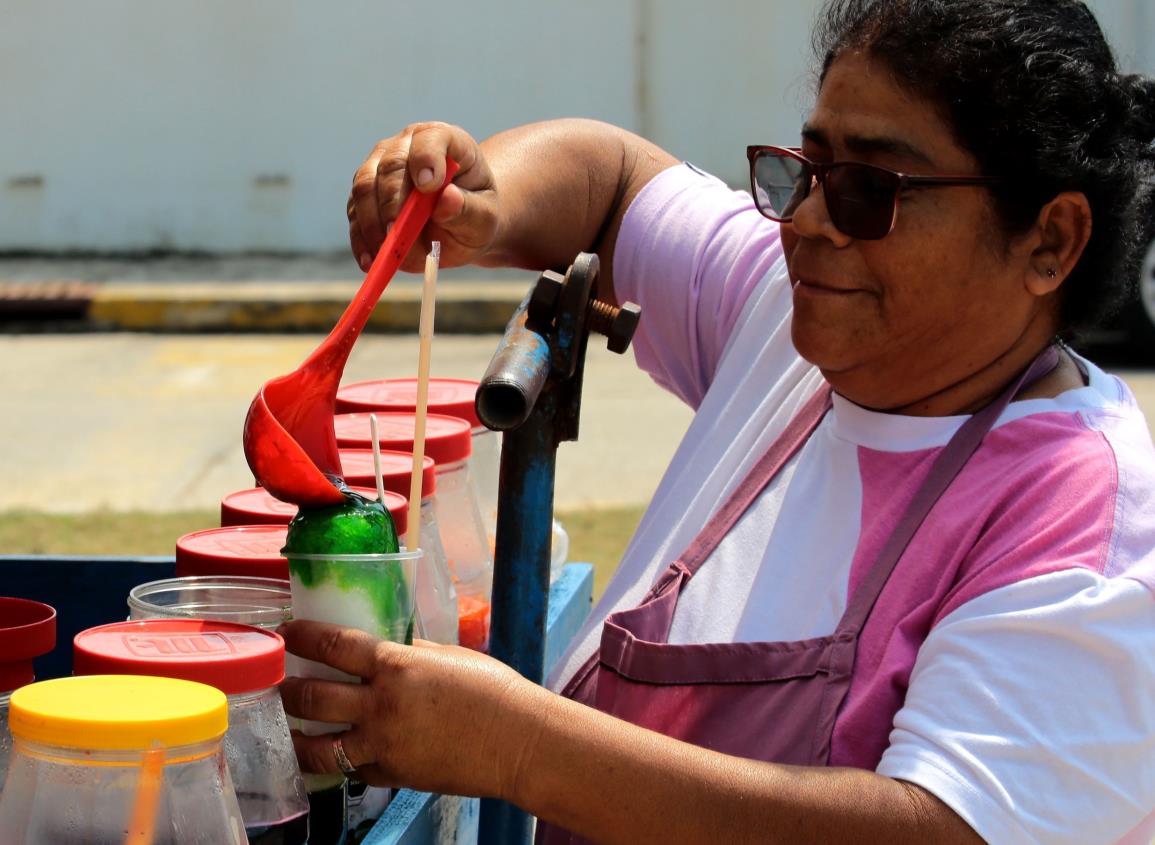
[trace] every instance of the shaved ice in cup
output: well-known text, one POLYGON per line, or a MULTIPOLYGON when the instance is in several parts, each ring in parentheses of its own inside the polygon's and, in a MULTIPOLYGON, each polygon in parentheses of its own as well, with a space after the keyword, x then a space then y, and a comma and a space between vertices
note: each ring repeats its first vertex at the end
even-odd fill
MULTIPOLYGON (((400 550, 395 527, 386 507, 350 492, 342 505, 313 509, 302 508, 290 524, 283 552, 288 564, 294 618, 331 623, 362 630, 378 638, 404 643, 411 642, 414 622, 417 568, 422 556, 421 549, 412 552, 400 550)), ((286 654, 288 675, 346 682, 360 682, 357 678, 323 664, 286 654)), ((347 725, 294 719, 302 733, 313 735, 345 730, 347 725)), ((312 793, 343 782, 343 776, 306 776, 307 789, 312 793)))

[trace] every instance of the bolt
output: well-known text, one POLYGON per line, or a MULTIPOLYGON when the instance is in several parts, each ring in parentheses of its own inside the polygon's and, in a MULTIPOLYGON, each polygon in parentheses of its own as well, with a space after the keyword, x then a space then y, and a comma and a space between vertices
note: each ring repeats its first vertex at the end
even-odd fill
POLYGON ((591 300, 589 307, 589 328, 608 337, 607 349, 620 355, 628 349, 640 318, 640 307, 632 302, 624 303, 620 308, 598 300, 591 300))

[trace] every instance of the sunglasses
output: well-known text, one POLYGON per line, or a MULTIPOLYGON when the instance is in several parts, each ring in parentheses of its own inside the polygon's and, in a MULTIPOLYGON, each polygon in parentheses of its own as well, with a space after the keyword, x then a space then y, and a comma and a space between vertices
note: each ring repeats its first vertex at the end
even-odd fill
POLYGON ((993 184, 1000 181, 997 177, 957 175, 908 175, 872 165, 855 162, 818 163, 809 160, 796 148, 753 145, 747 147, 752 194, 757 208, 766 217, 779 223, 788 223, 816 184, 822 186, 828 213, 834 226, 847 237, 863 240, 879 240, 891 232, 897 219, 899 193, 910 188, 993 184))

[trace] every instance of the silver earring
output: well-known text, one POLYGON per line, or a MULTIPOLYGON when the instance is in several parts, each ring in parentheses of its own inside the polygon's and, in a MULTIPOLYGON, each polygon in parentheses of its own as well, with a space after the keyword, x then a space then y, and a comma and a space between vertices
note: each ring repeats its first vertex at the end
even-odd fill
POLYGON ((1056 278, 1059 272, 1054 268, 1049 268, 1045 271, 1047 276, 1052 279, 1056 278))

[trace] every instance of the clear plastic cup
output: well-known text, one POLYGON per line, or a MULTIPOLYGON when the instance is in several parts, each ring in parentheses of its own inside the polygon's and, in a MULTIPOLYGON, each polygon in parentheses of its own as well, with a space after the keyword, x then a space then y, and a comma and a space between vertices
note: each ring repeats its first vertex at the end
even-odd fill
MULTIPOLYGON (((378 638, 398 642, 410 642, 413 634, 415 602, 415 585, 424 552, 419 549, 389 554, 341 555, 285 553, 289 563, 293 618, 333 623, 362 630, 378 638)), ((339 680, 356 680, 351 676, 341 673, 339 680)))
POLYGON ((277 579, 241 576, 190 576, 149 582, 134 587, 128 595, 129 619, 134 620, 161 618, 176 618, 213 620, 252 625, 271 630, 292 617, 292 601, 288 582, 277 579))
MULTIPOLYGON (((418 635, 425 639, 444 644, 458 644, 458 600, 445 549, 441 541, 441 532, 437 517, 437 477, 435 461, 426 456, 423 465, 422 487, 423 495, 420 510, 420 544, 425 554, 418 583, 418 635)), ((411 453, 383 450, 379 454, 384 488, 405 497, 409 496, 413 458, 411 453)), ((370 449, 340 449, 339 453, 345 478, 351 484, 369 485, 374 483, 374 469, 372 453, 370 449)))
MULTIPOLYGON (((287 554, 295 619, 326 622, 359 629, 381 639, 402 643, 411 642, 414 630, 416 597, 415 590, 419 567, 424 556, 422 549, 391 554, 345 555, 287 554)), ((287 671, 292 675, 353 683, 360 679, 326 665, 288 654, 287 671)), ((308 736, 347 730, 348 725, 306 720, 294 720, 295 726, 308 736)), ((306 787, 311 793, 332 788, 345 780, 340 776, 306 775, 306 787)))
POLYGON ((167 678, 124 676, 89 676, 56 679, 24 686, 13 694, 10 709, 13 749, 9 777, 0 799, 0 827, 5 845, 124 845, 126 830, 141 831, 136 841, 165 845, 240 845, 247 840, 220 742, 228 723, 225 694, 206 685, 167 678))

